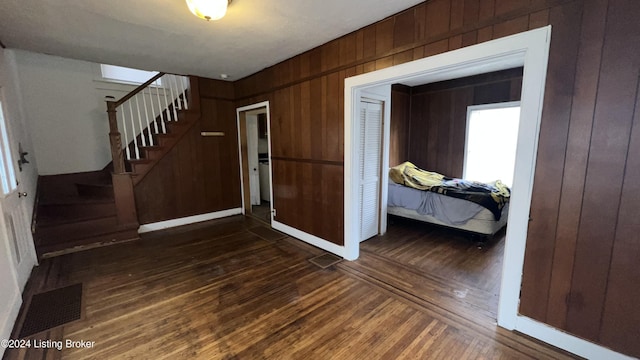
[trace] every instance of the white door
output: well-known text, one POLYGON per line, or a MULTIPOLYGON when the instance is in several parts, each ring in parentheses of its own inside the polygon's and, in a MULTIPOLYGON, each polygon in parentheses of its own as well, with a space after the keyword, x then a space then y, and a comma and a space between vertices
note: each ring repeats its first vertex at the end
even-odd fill
POLYGON ((362 98, 360 104, 360 122, 359 131, 360 139, 359 178, 360 236, 360 242, 377 235, 379 230, 380 196, 381 149, 382 145, 381 139, 382 131, 383 102, 366 98, 362 98))
POLYGON ((250 190, 250 195, 251 205, 261 205, 260 190, 259 163, 258 150, 258 126, 257 115, 247 115, 246 119, 247 123, 247 144, 250 190))
POLYGON ((19 121, 8 118, 2 88, 0 88, 0 207, 2 214, 0 221, 0 290, 0 304, 4 305, 0 313, 0 325, 5 336, 6 330, 10 332, 13 325, 12 321, 19 307, 21 290, 25 285, 35 261, 35 256, 25 202, 24 203, 26 193, 21 191, 20 180, 20 171, 15 168, 18 163, 19 146, 18 144, 23 134, 19 121))

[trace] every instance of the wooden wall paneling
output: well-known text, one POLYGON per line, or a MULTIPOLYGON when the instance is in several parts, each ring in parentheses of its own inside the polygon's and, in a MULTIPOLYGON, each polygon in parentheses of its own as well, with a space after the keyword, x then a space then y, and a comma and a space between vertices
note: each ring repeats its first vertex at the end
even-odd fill
POLYGON ((495 0, 495 16, 500 16, 516 10, 524 8, 530 6, 530 0, 495 0))
POLYGON ((322 69, 322 49, 320 46, 309 51, 309 68, 310 74, 314 75, 320 73, 322 69))
POLYGON ((322 56, 322 63, 321 67, 322 71, 331 70, 337 68, 340 64, 340 40, 334 40, 327 43, 320 47, 322 56))
POLYGON ((548 299, 556 231, 569 120, 571 113, 571 104, 580 32, 582 3, 575 2, 553 8, 550 14, 550 19, 553 26, 553 36, 551 41, 544 104, 540 130, 536 167, 525 258, 523 273, 520 313, 544 322, 547 315, 547 302, 539 299, 548 299))
POLYGON ((476 31, 472 31, 470 32, 464 33, 462 36, 462 47, 464 47, 474 45, 478 43, 478 32, 476 31))
POLYGON ((414 58, 414 51, 415 50, 411 49, 395 55, 393 57, 393 65, 396 65, 405 63, 413 60, 414 58))
POLYGON ((424 2, 414 7, 415 14, 414 15, 414 41, 419 42, 423 41, 426 37, 426 10, 427 4, 428 3, 424 2))
POLYGON ((375 61, 375 70, 378 70, 393 66, 393 56, 386 56, 388 57, 381 58, 375 61))
POLYGON ((479 85, 474 88, 474 99, 473 104, 476 105, 488 104, 501 102, 505 102, 510 100, 512 91, 511 87, 511 81, 503 81, 486 84, 479 85))
POLYGON ((463 23, 464 26, 471 26, 477 23, 479 18, 480 0, 464 0, 463 23))
POLYGON ((376 48, 377 44, 376 39, 376 28, 374 25, 369 25, 362 30, 363 35, 361 39, 359 36, 358 41, 362 43, 362 59, 368 59, 374 57, 376 54, 376 48))
POLYGON ((195 127, 189 131, 178 146, 176 146, 176 162, 173 170, 177 172, 177 176, 181 181, 176 182, 173 191, 176 195, 177 213, 182 214, 192 212, 197 213, 202 204, 200 197, 196 198, 192 197, 195 193, 194 188, 201 179, 194 177, 194 165, 192 162, 192 154, 198 151, 194 149, 193 139, 194 129, 198 132, 199 128, 195 127))
POLYGON ((477 37, 477 43, 480 43, 488 41, 493 39, 493 26, 487 26, 478 30, 477 37))
POLYGON ((296 84, 286 88, 288 89, 285 95, 289 97, 288 105, 285 109, 284 107, 282 115, 288 131, 290 142, 289 142, 291 149, 291 157, 296 158, 302 158, 304 143, 309 141, 311 139, 303 137, 302 128, 310 125, 309 118, 302 118, 301 116, 303 103, 302 102, 301 84, 296 84))
POLYGON ((410 87, 399 84, 392 85, 391 100, 391 107, 389 154, 389 166, 393 167, 400 164, 405 161, 410 160, 408 154, 408 149, 409 143, 408 139, 411 104, 410 87))
MULTIPOLYGON (((394 31, 395 17, 390 17, 375 24, 375 31, 376 35, 375 40, 375 52, 376 56, 380 56, 387 53, 394 48, 394 31)), ((369 41, 366 38, 365 41, 369 41)))
POLYGON ((356 44, 357 38, 356 32, 354 32, 349 34, 344 37, 340 38, 340 66, 350 64, 357 61, 357 48, 356 44))
MULTIPOLYGON (((437 152, 438 156, 435 159, 435 167, 437 172, 450 176, 450 170, 451 154, 450 150, 451 136, 451 129, 453 121, 452 103, 451 102, 453 91, 446 91, 441 93, 440 99, 436 100, 438 110, 438 114, 436 118, 438 122, 437 135, 437 152)), ((436 108, 435 104, 432 104, 432 109, 436 108)))
POLYGON ((393 33, 393 47, 396 48, 406 45, 413 44, 415 40, 416 31, 415 30, 416 25, 415 14, 415 8, 411 8, 395 16, 394 28, 393 33))
POLYGON ((426 94, 411 95, 410 124, 409 135, 408 160, 415 164, 416 166, 427 169, 428 165, 428 159, 427 161, 429 129, 427 119, 427 115, 429 111, 429 105, 426 94))
POLYGON ((493 18, 495 14, 495 0, 480 0, 479 3, 479 9, 478 20, 481 22, 493 18))
POLYGON ((420 46, 413 49, 413 60, 417 60, 423 58, 424 56, 424 46, 420 46))
POLYGON ((300 147, 299 156, 303 158, 313 158, 314 144, 316 137, 314 130, 314 123, 317 119, 316 114, 312 105, 318 100, 312 90, 315 79, 310 82, 307 81, 295 86, 292 90, 293 97, 291 104, 293 111, 293 121, 299 124, 298 129, 298 135, 300 143, 300 147))
POLYGON ((463 178, 464 157, 466 138, 467 107, 473 103, 473 87, 460 88, 452 93, 451 106, 453 117, 451 132, 450 149, 450 167, 446 175, 459 178, 463 178))
MULTIPOLYGON (((640 258, 640 222, 637 217, 640 212, 640 202, 638 198, 640 191, 640 157, 635 154, 640 154, 640 96, 636 97, 634 121, 632 129, 619 210, 613 251, 612 255, 602 322, 599 338, 605 345, 617 349, 622 349, 625 353, 640 358, 640 344, 637 337, 640 321, 640 312, 637 305, 640 294, 640 287, 634 286, 640 278, 640 268, 637 263, 640 258)), ((637 87, 637 94, 640 95, 640 91, 637 87)))
POLYGON ((449 45, 448 49, 449 51, 457 49, 462 47, 463 38, 462 35, 459 35, 449 38, 449 45))
POLYGON ((445 110, 442 102, 446 100, 444 95, 440 92, 438 93, 434 93, 427 97, 426 101, 428 104, 428 109, 426 113, 427 117, 427 123, 426 125, 427 129, 426 140, 427 144, 426 155, 426 170, 437 171, 438 151, 440 138, 439 137, 439 129, 441 125, 440 118, 441 115, 445 110), (429 121, 433 119, 434 121, 429 121))
POLYGON ((323 159, 323 152, 326 151, 325 144, 328 134, 324 131, 327 123, 327 117, 325 105, 326 97, 326 77, 312 79, 309 85, 310 95, 309 101, 310 130, 310 155, 305 158, 314 159, 323 159))
MULTIPOLYGON (((574 267, 571 291, 571 302, 567 317, 567 330, 589 339, 598 339, 606 290, 608 286, 612 252, 619 218, 621 195, 627 157, 638 155, 629 153, 629 139, 637 96, 640 49, 640 34, 636 16, 640 15, 640 4, 613 0, 609 4, 603 51, 585 185, 584 197, 574 267)), ((637 342, 638 324, 631 328, 618 330, 636 331, 633 336, 637 342)), ((634 316, 640 310, 634 309, 629 315, 621 311, 620 316, 634 316)), ((640 180, 627 177, 627 182, 640 180)), ((636 248, 640 245, 636 240, 636 248)))
POLYGON ((566 320, 574 261, 581 212, 576 210, 582 207, 585 178, 598 84, 600 73, 602 48, 604 39, 604 31, 608 0, 598 0, 585 5, 576 73, 576 78, 572 102, 571 115, 559 209, 549 293, 547 304, 549 310, 546 319, 549 324, 561 328, 566 328, 566 320))
POLYGON ((343 120, 344 114, 343 106, 344 92, 344 78, 341 79, 340 73, 332 73, 324 78, 326 81, 326 88, 325 97, 326 103, 323 107, 326 111, 326 122, 323 127, 322 132, 324 141, 323 148, 326 152, 323 157, 324 160, 328 160, 342 162, 344 157, 344 124, 343 120))
POLYGON ((451 0, 434 0, 427 2, 426 15, 426 38, 436 37, 437 36, 442 35, 448 32, 450 27, 451 13, 451 0))
POLYGON ((456 31, 463 27, 464 23, 464 6, 465 0, 451 0, 450 11, 450 22, 449 27, 451 31, 456 31))
POLYGON ((528 30, 529 26, 529 16, 525 15, 514 19, 510 19, 506 21, 494 25, 493 32, 493 37, 494 39, 511 35, 526 31, 528 30))
POLYGON ((549 9, 545 9, 540 11, 532 13, 529 16, 529 30, 534 29, 545 26, 549 24, 549 9))
POLYGON ((442 173, 448 176, 462 177, 466 128, 467 106, 519 100, 521 90, 522 68, 512 69, 434 83, 418 86, 411 88, 410 139, 408 154, 408 159, 421 167, 442 173))
POLYGON ((175 154, 173 150, 155 165, 145 177, 146 178, 135 186, 134 190, 136 201, 136 207, 140 224, 145 224, 175 218, 176 200, 173 192, 165 190, 175 188, 175 175, 173 168, 175 154))
POLYGON ((431 56, 442 53, 447 52, 449 47, 448 39, 444 39, 436 42, 425 45, 424 50, 425 48, 424 53, 425 57, 431 56))
POLYGON ((235 106, 233 102, 224 100, 212 100, 203 98, 202 101, 208 105, 203 107, 200 131, 222 131, 225 135, 221 137, 200 137, 201 150, 202 154, 206 189, 206 194, 212 194, 210 211, 215 211, 241 207, 240 168, 238 157, 238 133, 235 106))

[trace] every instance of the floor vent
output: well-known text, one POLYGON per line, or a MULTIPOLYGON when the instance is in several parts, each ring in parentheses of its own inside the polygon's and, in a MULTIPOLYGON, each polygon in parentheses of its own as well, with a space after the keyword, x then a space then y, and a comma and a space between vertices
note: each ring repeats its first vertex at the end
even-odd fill
POLYGON ((24 322, 21 329, 19 337, 22 338, 77 320, 81 319, 82 288, 82 284, 76 284, 33 295, 30 303, 28 307, 24 322))

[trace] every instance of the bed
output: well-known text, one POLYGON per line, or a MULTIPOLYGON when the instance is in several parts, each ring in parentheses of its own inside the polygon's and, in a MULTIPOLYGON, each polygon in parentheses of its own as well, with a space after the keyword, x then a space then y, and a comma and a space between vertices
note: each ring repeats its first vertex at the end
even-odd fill
MULTIPOLYGON (((464 180, 448 178, 443 175, 422 170, 407 162, 391 169, 389 183, 387 213, 393 215, 466 231, 475 234, 490 238, 507 224, 510 190, 503 185, 501 189, 503 193, 498 196, 489 196, 488 200, 495 199, 496 203, 492 205, 492 201, 478 201, 477 196, 462 196, 459 191, 450 188, 460 184, 468 184, 464 180), (428 178, 421 177, 424 173, 428 174, 428 178), (415 189, 414 185, 422 189, 415 189)), ((484 184, 490 190, 495 184, 484 184)))

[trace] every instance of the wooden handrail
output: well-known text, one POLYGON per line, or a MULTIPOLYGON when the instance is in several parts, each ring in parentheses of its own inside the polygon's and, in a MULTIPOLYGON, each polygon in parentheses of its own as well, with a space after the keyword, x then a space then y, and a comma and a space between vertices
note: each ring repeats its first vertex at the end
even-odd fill
POLYGON ((119 100, 115 102, 115 106, 118 107, 144 89, 161 77, 165 75, 167 73, 160 72, 150 79, 144 83, 137 87, 132 91, 119 100))

